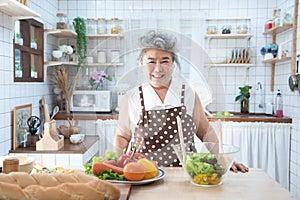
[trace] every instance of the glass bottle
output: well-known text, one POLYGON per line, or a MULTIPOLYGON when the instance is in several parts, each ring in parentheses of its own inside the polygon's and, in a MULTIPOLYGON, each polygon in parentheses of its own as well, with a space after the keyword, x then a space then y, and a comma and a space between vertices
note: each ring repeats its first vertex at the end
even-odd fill
POLYGON ((278 117, 283 117, 283 101, 280 89, 279 90, 278 88, 277 93, 275 100, 275 115, 278 117))

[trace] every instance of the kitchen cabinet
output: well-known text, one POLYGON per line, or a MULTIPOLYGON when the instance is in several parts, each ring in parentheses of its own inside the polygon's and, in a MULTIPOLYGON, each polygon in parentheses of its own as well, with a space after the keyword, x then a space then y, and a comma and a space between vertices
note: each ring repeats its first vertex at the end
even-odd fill
POLYGON ((213 67, 225 67, 229 66, 242 67, 250 67, 254 66, 250 61, 251 54, 250 53, 250 40, 254 35, 248 33, 249 29, 250 19, 238 19, 232 18, 234 19, 207 19, 207 24, 208 30, 205 38, 208 43, 208 47, 209 51, 212 50, 211 40, 245 40, 246 44, 242 47, 235 48, 230 50, 226 49, 226 51, 221 56, 217 55, 217 58, 211 58, 214 59, 222 59, 222 61, 216 61, 212 60, 211 62, 205 64, 205 66, 213 67), (237 27, 241 25, 249 28, 244 29, 243 33, 239 33, 238 28, 235 29, 231 28, 229 34, 222 34, 220 30, 217 30, 224 26, 230 27, 228 26, 234 25, 237 27), (209 27, 214 29, 214 31, 209 30, 209 27))
POLYGON ((24 20, 20 20, 20 32, 23 39, 23 44, 17 43, 14 40, 14 82, 44 82, 44 33, 43 24, 33 19, 26 19, 24 20))
POLYGON ((1 0, 0 5, 0 12, 2 12, 8 15, 13 17, 15 19, 25 19, 37 17, 40 17, 40 15, 32 10, 26 6, 15 0, 1 0))

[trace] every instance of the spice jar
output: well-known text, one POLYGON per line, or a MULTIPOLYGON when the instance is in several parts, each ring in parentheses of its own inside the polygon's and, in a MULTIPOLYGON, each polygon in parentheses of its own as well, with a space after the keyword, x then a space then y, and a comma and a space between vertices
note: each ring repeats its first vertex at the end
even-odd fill
POLYGON ((272 29, 273 25, 273 23, 272 19, 269 19, 266 23, 265 27, 265 31, 272 29))
POLYGON ((119 32, 119 22, 118 18, 112 18, 111 21, 111 28, 110 26, 111 30, 111 34, 118 34, 119 32))
POLYGON ((57 13, 58 21, 56 27, 58 29, 66 29, 67 27, 67 15, 64 13, 57 13))
POLYGON ((106 32, 106 19, 104 18, 99 18, 97 21, 98 34, 105 34, 106 32))
POLYGON ((224 25, 222 28, 222 34, 231 34, 231 29, 232 29, 230 25, 224 25))
POLYGON ((6 173, 7 174, 11 172, 16 172, 20 170, 19 164, 19 160, 17 158, 13 157, 9 158, 6 158, 3 162, 3 170, 2 168, 3 173, 6 173))
POLYGON ((207 29, 207 34, 216 34, 217 32, 217 27, 215 26, 208 26, 207 29))
POLYGON ((246 25, 241 25, 237 26, 237 33, 240 34, 246 34, 248 31, 248 26, 246 25))

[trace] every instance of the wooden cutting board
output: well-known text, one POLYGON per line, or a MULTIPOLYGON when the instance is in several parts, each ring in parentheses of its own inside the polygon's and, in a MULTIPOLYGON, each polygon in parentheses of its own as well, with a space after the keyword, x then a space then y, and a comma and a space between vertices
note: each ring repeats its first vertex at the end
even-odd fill
POLYGON ((120 189, 121 193, 120 200, 128 200, 130 195, 131 189, 131 184, 113 183, 115 184, 113 185, 115 185, 120 189))

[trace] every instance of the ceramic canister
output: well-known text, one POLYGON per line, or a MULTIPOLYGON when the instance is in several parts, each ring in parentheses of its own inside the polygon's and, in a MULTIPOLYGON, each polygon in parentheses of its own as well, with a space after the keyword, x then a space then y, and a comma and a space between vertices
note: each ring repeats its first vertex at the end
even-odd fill
POLYGON ((111 58, 112 60, 111 61, 115 63, 120 62, 120 51, 118 50, 111 50, 111 58))
POLYGON ((106 55, 105 51, 98 51, 97 54, 97 62, 100 63, 106 63, 106 55))

